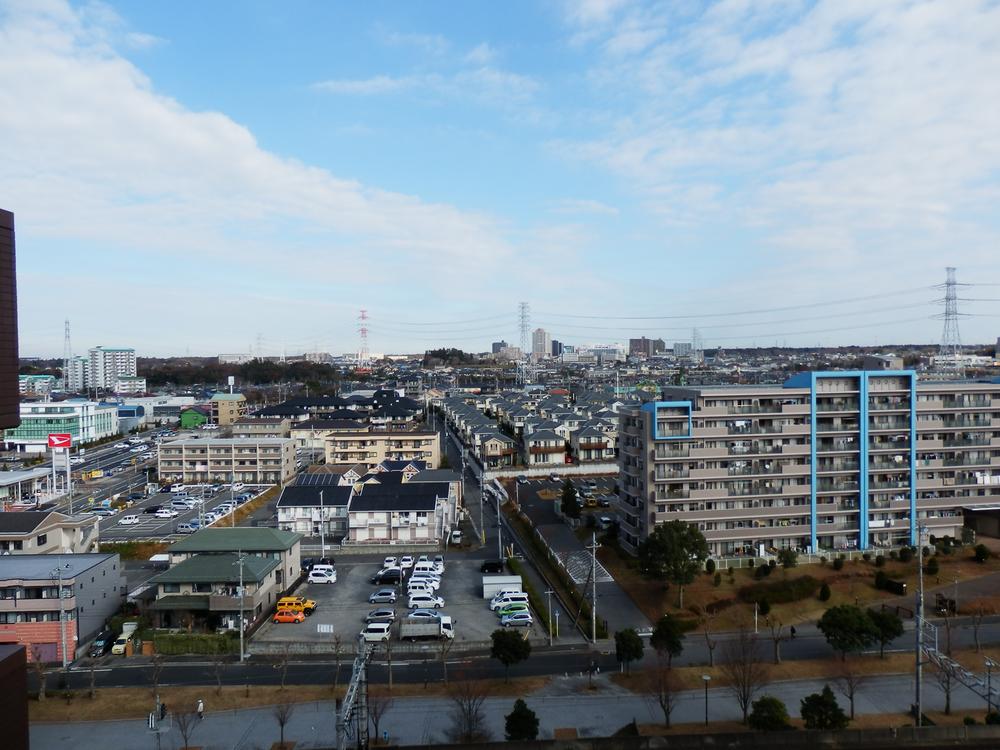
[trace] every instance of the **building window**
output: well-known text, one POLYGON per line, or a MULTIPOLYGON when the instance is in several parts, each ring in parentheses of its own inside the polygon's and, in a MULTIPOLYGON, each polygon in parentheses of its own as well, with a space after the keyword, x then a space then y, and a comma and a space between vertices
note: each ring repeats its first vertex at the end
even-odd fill
POLYGON ((37 546, 44 546, 47 542, 47 534, 39 534, 36 542, 37 546))
POLYGON ((166 583, 162 585, 164 595, 165 594, 176 593, 180 593, 180 588, 179 584, 173 583, 166 583))

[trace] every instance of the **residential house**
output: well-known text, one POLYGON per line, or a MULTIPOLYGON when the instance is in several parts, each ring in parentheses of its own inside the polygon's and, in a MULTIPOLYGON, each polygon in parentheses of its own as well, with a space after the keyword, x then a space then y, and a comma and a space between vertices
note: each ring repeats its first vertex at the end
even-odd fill
POLYGON ((0 555, 41 554, 81 554, 97 551, 99 518, 86 515, 70 516, 54 511, 19 511, 15 512, 0 512, 0 555))
POLYGON ((310 479, 326 479, 331 483, 318 483, 311 481, 307 484, 295 484, 284 487, 277 502, 278 528, 308 536, 320 537, 321 532, 330 540, 342 538, 347 532, 347 509, 354 490, 353 484, 344 486, 337 484, 340 477, 330 474, 307 474, 298 476, 297 480, 310 479))
POLYGON ((532 433, 524 439, 525 447, 526 461, 529 466, 546 465, 560 465, 565 463, 565 449, 566 441, 561 435, 549 430, 543 430, 532 433))

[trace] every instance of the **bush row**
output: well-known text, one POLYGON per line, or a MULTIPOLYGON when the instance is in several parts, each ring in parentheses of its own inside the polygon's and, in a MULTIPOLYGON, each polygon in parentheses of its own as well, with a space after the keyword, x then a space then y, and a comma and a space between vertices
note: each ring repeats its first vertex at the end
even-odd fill
POLYGON ((757 602, 765 600, 772 604, 781 604, 794 602, 814 596, 820 587, 820 581, 808 574, 797 578, 770 582, 755 583, 741 587, 738 592, 739 598, 745 602, 757 602))

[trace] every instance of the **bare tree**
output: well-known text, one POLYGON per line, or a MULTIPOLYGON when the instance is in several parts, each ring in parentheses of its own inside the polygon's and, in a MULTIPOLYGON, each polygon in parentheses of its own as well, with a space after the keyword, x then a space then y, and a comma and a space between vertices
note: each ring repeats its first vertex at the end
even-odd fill
POLYGON ((198 723, 198 717, 196 712, 189 710, 173 711, 173 720, 181 736, 183 744, 182 750, 189 747, 191 738, 198 723))
POLYGON ((294 705, 289 703, 282 703, 273 707, 273 714, 279 726, 279 747, 284 750, 285 746, 284 735, 285 728, 291 719, 294 712, 294 705))
POLYGON ((988 615, 993 613, 993 608, 981 602, 977 601, 971 609, 970 615, 972 622, 975 647, 978 654, 982 649, 980 637, 980 629, 984 619, 988 615))
POLYGON ((382 692, 369 690, 367 702, 368 715, 372 725, 374 740, 374 744, 378 744, 380 740, 380 728, 381 722, 385 714, 393 703, 392 697, 382 692))
POLYGON ((943 614, 943 618, 945 629, 945 654, 950 657, 952 654, 952 631, 954 614, 947 607, 943 614))
POLYGON ((439 641, 438 648, 438 655, 441 661, 443 682, 446 686, 448 683, 448 678, 447 659, 454 642, 452 638, 444 638, 439 641))
POLYGON ((449 698, 452 708, 450 715, 451 725, 446 731, 446 737, 453 743, 485 742, 489 739, 483 707, 487 694, 486 689, 481 685, 466 679, 451 684, 449 691, 449 698))
POLYGON ((336 692, 339 686, 339 675, 342 657, 344 649, 343 639, 340 634, 335 634, 333 638, 333 651, 335 666, 332 687, 333 692, 336 692))
POLYGON ((222 689, 222 679, 227 665, 227 661, 224 654, 217 654, 213 656, 212 663, 212 667, 217 686, 216 691, 216 696, 221 695, 222 689))
POLYGON ((48 665, 43 659, 42 649, 36 645, 31 647, 32 659, 32 663, 38 682, 38 701, 45 701, 46 697, 46 686, 48 671, 48 665))
POLYGON ((716 615, 703 610, 699 617, 699 623, 702 627, 708 653, 709 667, 714 667, 714 650, 718 644, 718 640, 711 637, 711 627, 716 615))
POLYGON ((950 670, 937 666, 934 671, 934 676, 945 697, 944 715, 951 715, 951 701, 952 691, 955 681, 953 676, 950 670))
POLYGON ((156 697, 159 692, 159 688, 163 670, 165 666, 165 662, 163 656, 159 654, 154 654, 150 660, 151 682, 152 697, 156 697))
POLYGON ((850 719, 855 719, 855 698, 862 688, 867 684, 869 676, 860 672, 854 659, 839 661, 834 681, 838 691, 848 699, 850 707, 850 719))
POLYGON ((89 687, 88 694, 90 699, 94 699, 96 696, 96 669, 97 659, 93 657, 89 657, 88 660, 89 682, 89 687))
POLYGON ((290 645, 286 644, 279 653, 272 668, 279 670, 280 674, 280 690, 284 692, 291 653, 290 645))
POLYGON ((724 663, 720 666, 722 673, 729 683, 728 688, 737 700, 742 712, 744 724, 746 723, 750 706, 757 694, 764 688, 768 681, 769 671, 766 665, 761 661, 757 636, 742 625, 736 636, 724 643, 723 650, 724 663))
POLYGON ((658 707, 663 714, 665 727, 669 729, 671 725, 671 715, 676 705, 680 690, 678 678, 671 668, 663 664, 661 660, 657 660, 656 668, 647 673, 648 687, 647 700, 658 707))
POLYGON ((391 638, 384 642, 386 654, 388 681, 388 689, 390 693, 393 688, 392 654, 392 641, 391 638))
POLYGON ((781 642, 788 639, 789 635, 783 632, 784 627, 780 620, 773 618, 769 615, 764 619, 770 631, 770 636, 773 643, 773 654, 774 664, 778 665, 781 664, 781 657, 780 650, 781 642))

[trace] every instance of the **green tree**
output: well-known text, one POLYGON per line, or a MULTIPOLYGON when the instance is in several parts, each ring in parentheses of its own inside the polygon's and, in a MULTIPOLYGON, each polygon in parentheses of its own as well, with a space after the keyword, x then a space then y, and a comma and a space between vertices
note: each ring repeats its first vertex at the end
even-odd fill
POLYGON ((566 479, 563 484, 561 498, 561 512, 566 516, 573 519, 580 519, 581 511, 576 489, 570 480, 566 479))
POLYGON ((846 728, 849 722, 848 717, 839 705, 829 685, 825 685, 820 693, 814 693, 801 699, 800 715, 804 721, 806 729, 829 730, 840 730, 846 728))
POLYGON ((771 731, 791 729, 790 718, 785 704, 776 697, 766 695, 753 702, 751 711, 747 719, 748 725, 753 729, 761 731, 771 731))
POLYGON ((678 606, 683 609, 683 588, 694 581, 709 553, 707 542, 696 526, 682 521, 672 521, 658 526, 639 546, 638 553, 640 568, 645 575, 656 578, 664 578, 678 587, 678 606))
POLYGON ((848 652, 859 652, 875 643, 878 637, 878 633, 873 622, 866 611, 854 605, 838 605, 827 610, 818 623, 818 628, 824 635, 830 646, 841 653, 843 662, 848 652))
POLYGON ((819 593, 819 597, 820 601, 827 602, 831 597, 831 590, 828 583, 824 582, 821 587, 819 593))
POLYGON ((531 652, 531 644, 518 632, 505 628, 495 630, 491 636, 492 643, 490 655, 502 663, 505 667, 505 682, 509 680, 509 667, 527 659, 531 652))
POLYGON ((867 614, 873 625, 876 633, 876 638, 880 645, 880 658, 884 658, 884 650, 886 645, 903 634, 904 628, 902 620, 898 615, 891 611, 887 610, 880 611, 869 611, 867 614))
POLYGON ((778 559, 781 565, 786 569, 794 568, 797 564, 798 553, 792 549, 781 549, 778 554, 778 559))
POLYGON ((616 654, 616 659, 625 666, 626 673, 630 675, 630 664, 641 659, 643 655, 644 647, 642 640, 634 628, 628 628, 617 632, 614 635, 616 654))
POLYGON ((940 565, 936 557, 931 557, 927 562, 924 569, 925 573, 930 576, 934 576, 938 575, 940 569, 940 565))
POLYGON ((990 555, 989 549, 984 544, 977 544, 974 549, 974 560, 979 563, 985 563, 989 559, 990 555))
POLYGON ((651 635, 650 642, 651 647, 661 656, 666 656, 668 668, 672 667, 672 658, 681 654, 683 650, 684 633, 682 625, 678 618, 668 613, 662 616, 657 622, 651 635))
POLYGON ((539 726, 539 720, 536 715, 520 697, 514 703, 512 712, 505 717, 505 737, 508 742, 518 742, 531 741, 537 738, 539 726))

